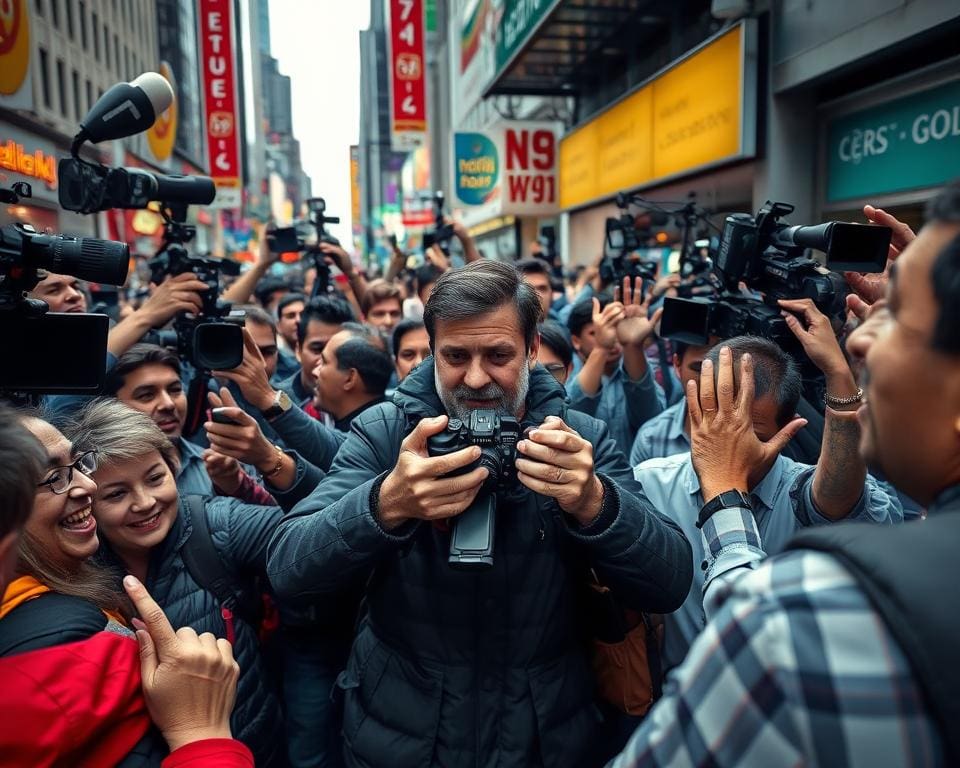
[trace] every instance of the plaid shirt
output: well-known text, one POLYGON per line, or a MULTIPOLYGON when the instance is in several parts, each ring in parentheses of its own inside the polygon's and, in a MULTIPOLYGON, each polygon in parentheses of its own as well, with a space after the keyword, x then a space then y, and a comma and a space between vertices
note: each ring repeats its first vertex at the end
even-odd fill
POLYGON ((674 766, 945 766, 941 739, 905 656, 852 577, 832 556, 812 551, 796 551, 766 560, 751 511, 730 508, 716 513, 702 528, 705 573, 704 604, 710 622, 694 643, 684 663, 671 674, 663 695, 610 768, 669 765, 674 766))

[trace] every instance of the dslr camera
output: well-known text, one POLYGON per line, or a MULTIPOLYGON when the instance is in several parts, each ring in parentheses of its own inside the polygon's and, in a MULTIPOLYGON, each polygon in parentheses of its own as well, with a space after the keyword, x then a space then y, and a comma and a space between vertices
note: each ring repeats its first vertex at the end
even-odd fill
POLYGON ((423 248, 424 252, 436 244, 448 259, 450 255, 450 244, 454 236, 453 224, 445 224, 444 213, 445 196, 443 192, 438 190, 434 194, 433 198, 434 208, 434 228, 423 235, 423 248))
POLYGON ((444 456, 474 445, 481 447, 481 455, 476 461, 465 467, 450 473, 447 477, 463 475, 478 467, 486 467, 489 474, 472 505, 453 521, 448 562, 455 569, 478 571, 492 568, 497 496, 516 488, 516 469, 517 447, 521 434, 519 422, 513 417, 501 415, 493 409, 478 409, 471 412, 465 422, 451 417, 444 431, 428 439, 428 452, 430 456, 444 456))
MULTIPOLYGON (((129 261, 129 248, 123 243, 85 237, 79 238, 37 232, 31 225, 17 223, 0 226, 0 330, 8 363, 0 369, 0 389, 14 393, 68 393, 91 394, 99 392, 105 377, 109 318, 103 314, 73 314, 49 313, 46 302, 25 297, 48 272, 69 275, 92 282, 122 285, 126 279, 129 261), (38 350, 54 349, 57 354, 37 354, 38 350)), ((0 189, 0 203, 14 205, 33 194, 30 185, 21 181, 8 189, 0 189)))
POLYGON ((777 301, 781 299, 811 298, 821 312, 837 323, 844 318, 847 287, 842 275, 830 270, 882 271, 885 267, 891 234, 890 228, 833 221, 811 226, 792 226, 781 219, 794 210, 790 204, 768 201, 755 217, 748 214, 733 214, 727 217, 712 265, 718 286, 714 296, 705 299, 666 298, 661 326, 661 336, 696 345, 708 344, 711 336, 726 338, 746 334, 766 337, 803 360, 802 351, 783 319, 777 301), (826 268, 806 254, 809 247, 826 253, 826 268), (741 282, 753 295, 740 291, 741 282))
MULTIPOLYGON (((604 283, 620 286, 625 277, 632 279, 639 277, 648 281, 655 280, 659 260, 642 257, 638 252, 647 247, 653 233, 650 228, 638 228, 635 216, 628 210, 632 201, 630 196, 623 193, 617 193, 616 203, 621 212, 618 217, 608 217, 605 222, 605 234, 604 255, 599 268, 600 276, 604 283)), ((665 223, 666 218, 656 212, 651 212, 651 224, 658 225, 665 223)))
POLYGON ((340 223, 340 217, 325 215, 326 205, 323 198, 317 197, 306 200, 309 216, 307 220, 294 222, 294 226, 271 229, 267 233, 270 250, 274 253, 301 251, 308 253, 312 258, 317 275, 309 299, 331 292, 330 267, 323 253, 318 250, 317 246, 324 242, 339 246, 341 242, 327 231, 326 225, 332 223, 340 223))

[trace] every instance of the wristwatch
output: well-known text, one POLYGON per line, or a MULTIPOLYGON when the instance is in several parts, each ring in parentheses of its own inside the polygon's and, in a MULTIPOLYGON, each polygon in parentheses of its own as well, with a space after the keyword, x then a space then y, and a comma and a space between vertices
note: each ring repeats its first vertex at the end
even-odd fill
POLYGON ((274 418, 284 413, 290 409, 293 404, 286 392, 282 390, 278 390, 275 394, 274 401, 270 407, 260 412, 265 418, 270 419, 274 418))
POLYGON ((734 508, 745 508, 752 511, 752 505, 748 495, 739 489, 732 489, 723 492, 718 495, 705 504, 701 509, 698 517, 697 528, 701 528, 715 513, 723 509, 734 508))

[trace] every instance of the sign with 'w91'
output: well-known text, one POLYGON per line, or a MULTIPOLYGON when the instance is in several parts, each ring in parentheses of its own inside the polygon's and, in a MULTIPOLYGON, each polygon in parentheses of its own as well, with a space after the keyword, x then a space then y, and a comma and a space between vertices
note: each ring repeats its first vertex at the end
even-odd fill
POLYGON ((423 0, 389 0, 390 17, 389 22, 391 115, 391 136, 394 147, 401 150, 413 148, 425 142, 426 126, 426 114, 424 40, 424 21, 423 0))
POLYGON ((235 32, 232 0, 199 0, 199 31, 201 46, 201 70, 205 119, 205 132, 209 163, 209 172, 217 187, 217 197, 210 207, 235 209, 242 206, 242 182, 235 46, 235 32))

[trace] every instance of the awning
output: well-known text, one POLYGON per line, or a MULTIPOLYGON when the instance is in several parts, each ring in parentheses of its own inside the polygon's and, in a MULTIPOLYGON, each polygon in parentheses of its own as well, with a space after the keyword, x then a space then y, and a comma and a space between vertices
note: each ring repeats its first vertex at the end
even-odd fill
POLYGON ((648 49, 662 47, 669 36, 669 28, 679 6, 687 5, 679 0, 676 4, 659 0, 554 0, 540 3, 508 2, 498 31, 497 50, 497 73, 484 92, 484 97, 499 95, 575 95, 606 72, 623 72, 629 62, 648 49), (535 11, 520 12, 530 5, 539 6, 535 11))

